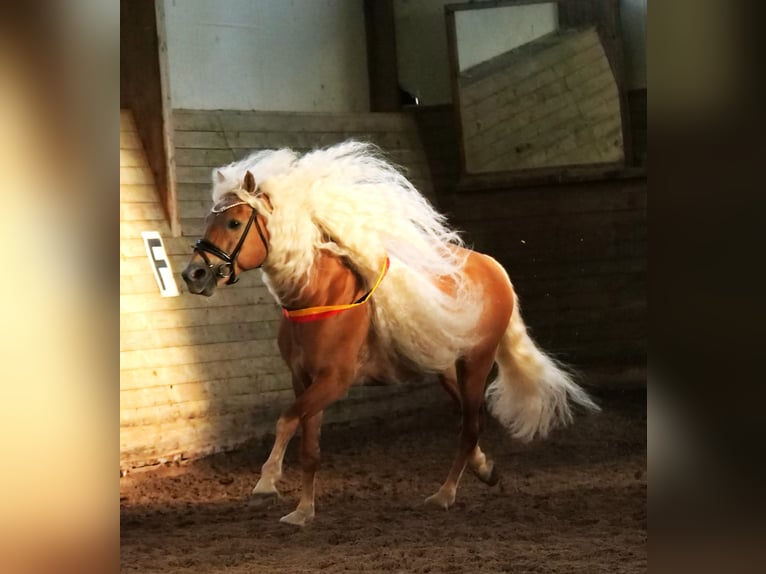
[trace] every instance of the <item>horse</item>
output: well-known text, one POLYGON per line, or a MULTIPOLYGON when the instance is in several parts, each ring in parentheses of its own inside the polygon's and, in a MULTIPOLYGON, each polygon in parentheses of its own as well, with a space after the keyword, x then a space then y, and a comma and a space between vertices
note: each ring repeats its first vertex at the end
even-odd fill
POLYGON ((213 206, 206 219, 205 228, 182 275, 190 293, 212 296, 218 288, 236 283, 241 273, 260 268, 264 282, 282 310, 277 346, 291 376, 296 401, 278 417, 273 447, 250 497, 254 501, 282 498, 277 485, 282 475, 283 457, 290 440, 301 426, 299 458, 303 483, 297 508, 280 520, 302 527, 315 517, 315 478, 320 460, 319 436, 324 409, 347 394, 353 383, 398 382, 433 373, 462 413, 458 447, 445 481, 425 503, 446 510, 454 503, 459 482, 466 467, 489 486, 499 481, 494 464, 478 445, 484 422, 484 403, 514 438, 529 441, 573 420, 570 402, 596 412, 599 408, 563 366, 536 346, 527 331, 512 284, 504 268, 488 255, 471 250, 407 178, 373 145, 351 140, 300 155, 288 149, 262 151, 213 171, 213 206), (487 386, 487 378, 496 363, 498 376, 487 386))

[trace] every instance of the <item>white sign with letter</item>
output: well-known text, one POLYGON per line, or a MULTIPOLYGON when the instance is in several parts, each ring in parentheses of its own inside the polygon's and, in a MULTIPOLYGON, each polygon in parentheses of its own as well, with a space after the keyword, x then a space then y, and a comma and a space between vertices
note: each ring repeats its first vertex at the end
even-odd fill
POLYGON ((143 231, 142 236, 146 249, 147 254, 160 290, 162 297, 171 297, 180 295, 175 282, 167 253, 159 233, 155 231, 143 231))

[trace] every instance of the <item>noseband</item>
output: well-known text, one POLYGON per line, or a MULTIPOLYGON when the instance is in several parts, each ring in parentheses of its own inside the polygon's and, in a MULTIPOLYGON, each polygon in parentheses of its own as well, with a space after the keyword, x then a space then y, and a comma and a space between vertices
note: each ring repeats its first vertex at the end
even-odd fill
MULTIPOLYGON (((205 238, 198 239, 193 248, 195 252, 198 252, 210 269, 215 272, 216 276, 220 278, 228 278, 226 284, 231 285, 235 283, 239 280, 235 270, 235 263, 241 249, 247 237, 249 231, 254 221, 259 235, 266 251, 263 261, 255 268, 260 268, 268 255, 269 251, 269 246, 257 218, 257 211, 254 207, 250 206, 252 211, 249 219, 239 240, 231 254, 226 252, 207 239, 205 238), (211 263, 206 254, 211 254, 225 262, 216 266, 211 263)), ((219 214, 235 206, 245 204, 245 202, 240 202, 228 206, 220 210, 212 209, 213 213, 219 214)))

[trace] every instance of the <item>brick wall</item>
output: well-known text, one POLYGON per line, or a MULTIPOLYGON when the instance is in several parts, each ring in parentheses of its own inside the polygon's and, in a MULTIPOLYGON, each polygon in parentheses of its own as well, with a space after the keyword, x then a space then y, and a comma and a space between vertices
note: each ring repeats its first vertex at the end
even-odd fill
POLYGON ((624 157, 618 88, 595 26, 582 30, 560 30, 469 69, 461 74, 459 85, 462 127, 467 172, 502 171, 572 164, 619 162, 624 157))

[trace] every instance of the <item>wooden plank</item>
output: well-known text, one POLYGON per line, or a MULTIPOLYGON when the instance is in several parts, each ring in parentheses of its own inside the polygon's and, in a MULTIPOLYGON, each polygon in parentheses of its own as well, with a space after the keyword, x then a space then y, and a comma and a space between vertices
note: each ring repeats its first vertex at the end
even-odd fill
MULTIPOLYGON (((182 255, 191 256, 192 252, 192 244, 188 238, 180 237, 163 236, 163 241, 166 251, 169 255, 184 256, 182 255)), ((146 257, 146 252, 143 240, 139 236, 132 238, 125 238, 120 241, 120 256, 125 258, 142 257, 146 257)))
POLYGON ((148 184, 120 184, 120 203, 146 203, 155 202, 159 203, 159 196, 154 185, 148 184))
POLYGON ((198 201, 207 201, 212 208, 212 186, 211 177, 208 177, 208 181, 201 183, 183 183, 178 186, 179 200, 183 201, 187 200, 198 201))
POLYGON ((120 131, 120 149, 131 150, 142 150, 143 146, 139 136, 138 136, 137 132, 130 132, 120 131))
MULTIPOLYGON (((238 285, 234 288, 220 288, 213 297, 205 297, 186 293, 178 297, 161 297, 159 293, 149 294, 124 294, 120 296, 120 312, 124 314, 176 309, 180 310, 200 308, 210 308, 234 305, 247 306, 265 304, 274 305, 274 300, 265 287, 242 287, 238 285)), ((146 266, 150 265, 147 259, 146 266)))
POLYGON ((218 118, 224 131, 308 132, 330 132, 365 131, 380 132, 405 130, 412 126, 412 119, 404 114, 396 113, 326 113, 260 112, 218 111, 218 118))
MULTIPOLYGON (((121 408, 139 411, 145 411, 158 406, 178 406, 206 402, 209 409, 202 414, 208 415, 212 412, 221 414, 237 412, 242 409, 242 403, 248 400, 253 401, 260 394, 259 405, 274 401, 268 393, 288 391, 290 399, 294 395, 290 377, 285 375, 264 375, 256 378, 250 376, 221 380, 215 380, 163 386, 144 389, 134 389, 121 392, 120 397, 121 408)), ((178 415, 171 412, 164 420, 174 420, 178 415)), ((252 403, 246 408, 251 408, 256 404, 252 403)))
POLYGON ((502 195, 494 194, 492 198, 473 196, 465 201, 461 199, 457 202, 449 202, 444 207, 455 215, 455 221, 482 221, 489 217, 496 219, 503 219, 515 216, 529 217, 541 215, 551 216, 556 215, 567 216, 574 213, 600 213, 607 214, 622 210, 645 212, 646 206, 646 189, 632 193, 621 193, 617 191, 613 193, 590 193, 586 191, 580 194, 580 190, 572 190, 571 197, 562 197, 549 193, 547 198, 542 194, 535 197, 536 194, 526 195, 522 192, 502 195))
POLYGON ((133 132, 137 131, 133 117, 131 111, 128 109, 120 109, 120 132, 133 132))
POLYGON ((203 220, 210 212, 213 206, 211 201, 207 197, 203 200, 190 200, 184 199, 179 202, 179 211, 181 218, 184 223, 188 220, 191 219, 203 220))
POLYGON ((144 167, 148 166, 143 150, 129 149, 120 149, 120 167, 144 167))
MULTIPOLYGON (((124 275, 120 276, 120 295, 126 295, 151 294, 155 295, 159 293, 159 289, 152 273, 148 270, 145 274, 124 275)), ((256 287, 262 287, 263 283, 260 274, 253 272, 240 275, 240 280, 234 289, 256 287)), ((181 293, 186 293, 186 288, 179 274, 184 267, 177 268, 179 269, 174 268, 176 280, 181 293)), ((191 251, 189 248, 189 256, 191 251)))
POLYGON ((150 169, 144 166, 145 167, 120 167, 120 184, 154 184, 154 177, 150 169))
POLYGON ((168 223, 165 221, 122 221, 119 223, 120 229, 120 240, 128 238, 141 238, 141 231, 147 231, 152 230, 157 231, 164 237, 170 234, 170 229, 168 223))
POLYGON ((278 353, 275 340, 255 340, 191 345, 120 352, 120 370, 139 369, 160 365, 164 367, 185 365, 210 362, 217 360, 232 360, 261 357, 278 353))
POLYGON ((296 150, 309 150, 330 145, 344 141, 348 139, 370 142, 386 150, 404 149, 413 150, 419 150, 419 140, 416 132, 408 129, 403 131, 387 132, 376 132, 360 130, 353 130, 330 132, 290 132, 238 131, 227 132, 224 136, 213 138, 204 138, 203 133, 211 134, 215 132, 177 132, 184 135, 180 140, 190 144, 183 147, 211 149, 230 147, 236 149, 248 150, 281 148, 286 147, 296 150), (200 144, 210 141, 211 145, 205 146, 200 144))
POLYGON ((248 358, 169 366, 156 366, 124 370, 120 370, 120 389, 140 388, 171 384, 178 384, 211 379, 221 379, 245 376, 257 376, 267 374, 279 374, 287 371, 281 357, 276 355, 254 358, 248 358))
POLYGON ((175 109, 173 115, 175 128, 179 131, 254 131, 277 132, 300 131, 318 132, 335 131, 350 131, 347 126, 364 131, 398 131, 410 125, 411 118, 401 113, 328 113, 296 112, 258 112, 234 110, 189 110, 175 109))
POLYGON ((202 329, 192 330, 185 328, 154 329, 143 331, 121 332, 120 337, 120 351, 133 351, 145 349, 158 349, 193 344, 203 344, 266 339, 276 339, 280 320, 265 321, 238 322, 220 325, 209 325, 202 329))
MULTIPOLYGON (((148 261, 137 258, 120 258, 120 276, 133 275, 140 275, 146 273, 146 266, 149 265, 148 261)), ((172 269, 177 272, 184 268, 188 262, 189 255, 175 255, 169 254, 169 261, 172 269)), ((145 229, 152 229, 157 227, 150 225, 146 225, 143 221, 145 229)), ((151 224, 156 222, 148 222, 151 224)))
POLYGON ((121 203, 120 208, 120 221, 128 222, 129 221, 142 221, 146 222, 163 221, 166 219, 165 213, 157 201, 152 203, 121 203))
POLYGON ((223 132, 211 131, 185 131, 176 129, 174 136, 176 149, 187 148, 216 149, 229 149, 231 146, 223 132))
POLYGON ((626 258, 622 257, 610 259, 604 258, 569 260, 545 260, 529 261, 499 257, 498 260, 508 272, 514 285, 522 286, 532 281, 556 278, 562 281, 569 281, 576 280, 581 277, 595 277, 616 274, 645 274, 647 269, 647 262, 645 257, 626 258))
POLYGON ((213 169, 210 167, 188 166, 178 166, 176 171, 177 173, 177 179, 179 184, 204 184, 211 185, 213 169))
MULTIPOLYGON (((216 416, 186 420, 178 420, 156 425, 125 427, 120 429, 120 467, 128 467, 154 461, 170 460, 176 456, 185 458, 220 452, 240 445, 247 440, 269 430, 273 430, 275 411, 274 407, 258 411, 271 413, 267 419, 255 417, 253 413, 216 416)), ((289 404, 286 398, 274 403, 289 404)))
POLYGON ((229 149, 192 149, 178 148, 175 153, 176 163, 178 167, 201 166, 205 166, 211 169, 215 167, 226 165, 235 160, 235 154, 229 149))
POLYGON ((244 322, 267 320, 278 320, 281 314, 276 304, 270 305, 263 304, 249 306, 235 305, 220 307, 206 307, 183 310, 163 310, 141 313, 120 314, 120 324, 121 332, 136 331, 144 331, 152 329, 179 328, 204 328, 209 325, 234 323, 239 321, 244 322))
POLYGON ((141 408, 159 405, 163 405, 202 400, 215 400, 220 397, 233 397, 267 391, 292 390, 291 378, 285 373, 281 375, 262 375, 258 377, 247 376, 228 379, 209 380, 180 384, 172 384, 147 388, 126 389, 120 392, 120 402, 121 408, 141 408))
POLYGON ((194 131, 208 131, 219 132, 223 131, 216 111, 206 110, 189 110, 173 109, 173 121, 176 132, 185 130, 194 131))
POLYGON ((124 275, 120 277, 120 295, 143 293, 148 293, 159 294, 159 288, 153 273, 148 268, 146 273, 139 275, 124 275))
POLYGON ((231 397, 221 396, 212 401, 207 399, 146 407, 142 408, 120 408, 120 425, 121 429, 134 426, 147 426, 168 421, 179 420, 187 421, 225 415, 251 415, 257 408, 272 405, 276 402, 285 403, 294 397, 291 388, 273 391, 266 391, 231 397))

